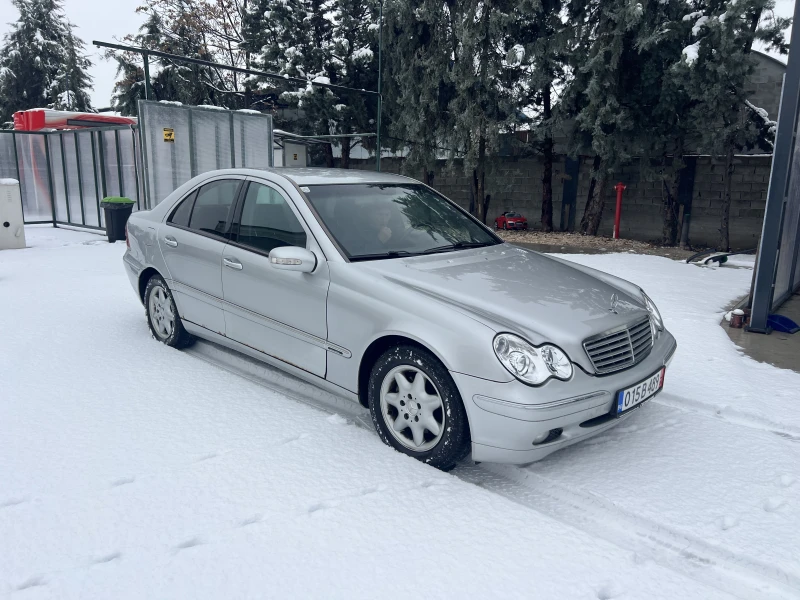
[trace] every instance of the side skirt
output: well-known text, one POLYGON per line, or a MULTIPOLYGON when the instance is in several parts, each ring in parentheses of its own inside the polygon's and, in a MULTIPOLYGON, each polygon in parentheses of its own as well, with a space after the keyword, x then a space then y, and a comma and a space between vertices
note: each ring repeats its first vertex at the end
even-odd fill
MULTIPOLYGON (((184 326, 189 333, 210 342, 208 349, 204 348, 200 353, 213 359, 223 362, 251 362, 249 358, 266 364, 332 394, 361 406, 357 394, 297 367, 235 341, 229 338, 190 322, 183 320, 184 326), (244 356, 225 356, 229 350, 244 356), (224 347, 220 349, 217 344, 224 347)), ((235 367, 239 370, 248 370, 238 363, 235 367)))

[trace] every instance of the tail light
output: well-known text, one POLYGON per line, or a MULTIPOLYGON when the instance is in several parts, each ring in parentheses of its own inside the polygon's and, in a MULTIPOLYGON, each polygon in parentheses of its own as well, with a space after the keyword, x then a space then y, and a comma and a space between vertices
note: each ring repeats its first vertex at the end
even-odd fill
POLYGON ((125 235, 126 245, 128 249, 130 249, 130 245, 128 229, 128 224, 126 221, 125 230, 125 235))

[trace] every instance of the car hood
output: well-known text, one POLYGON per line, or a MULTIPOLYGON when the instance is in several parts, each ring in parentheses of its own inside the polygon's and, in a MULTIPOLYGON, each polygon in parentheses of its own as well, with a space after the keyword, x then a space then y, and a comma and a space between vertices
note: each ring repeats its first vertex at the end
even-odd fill
POLYGON ((612 283, 615 278, 599 273, 593 274, 590 269, 505 243, 490 247, 424 256, 359 263, 375 275, 467 314, 497 331, 508 331, 520 334, 534 344, 549 342, 562 347, 573 360, 589 368, 582 345, 586 338, 632 322, 648 314, 642 302, 632 291, 638 288, 619 279, 620 285, 612 283), (612 296, 616 296, 617 301, 612 312, 612 296))

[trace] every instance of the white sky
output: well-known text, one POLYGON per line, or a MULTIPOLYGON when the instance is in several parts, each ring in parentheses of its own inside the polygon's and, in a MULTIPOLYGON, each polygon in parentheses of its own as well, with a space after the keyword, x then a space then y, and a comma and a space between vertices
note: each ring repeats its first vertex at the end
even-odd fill
MULTIPOLYGON (((144 19, 135 12, 136 7, 141 4, 140 0, 63 0, 64 13, 78 27, 77 32, 87 45, 87 49, 94 64, 90 73, 94 79, 94 90, 92 94, 93 105, 98 108, 109 106, 115 78, 116 64, 101 58, 99 49, 91 45, 92 40, 113 41, 129 33, 135 33, 144 19)), ((9 23, 18 19, 18 12, 9 0, 0 0, 0 36, 9 30, 9 23)), ((776 13, 780 16, 792 17, 795 0, 776 0, 776 13)), ((787 57, 777 57, 785 62, 787 57)))
MULTIPOLYGON (((116 63, 102 59, 100 49, 91 44, 92 40, 112 42, 123 37, 127 34, 136 32, 144 19, 135 12, 136 7, 143 3, 139 0, 63 0, 63 8, 67 18, 77 26, 76 34, 86 43, 86 50, 94 64, 90 71, 94 81, 94 89, 91 95, 93 105, 97 108, 109 106, 115 79, 116 63)), ((10 28, 9 23, 17 20, 19 16, 17 9, 12 5, 10 0, 0 0, 0 34, 5 34, 10 28)))

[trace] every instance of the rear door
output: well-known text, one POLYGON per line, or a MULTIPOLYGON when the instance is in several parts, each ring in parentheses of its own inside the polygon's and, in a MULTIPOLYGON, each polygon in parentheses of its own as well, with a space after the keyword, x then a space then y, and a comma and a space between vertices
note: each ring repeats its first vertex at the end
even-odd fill
POLYGON ((223 250, 228 241, 237 192, 244 179, 227 177, 207 183, 192 192, 178 204, 160 229, 159 244, 171 278, 170 284, 181 318, 224 336, 225 324, 222 306, 223 299, 221 273, 223 250))
POLYGON ((285 191, 276 186, 250 180, 246 190, 242 192, 230 242, 223 254, 222 280, 225 304, 226 335, 230 338, 321 377, 326 373, 327 334, 326 303, 329 284, 329 273, 325 257, 285 191), (318 261, 314 273, 303 273, 275 269, 269 263, 269 251, 280 246, 297 246, 309 249, 316 254, 318 261))

